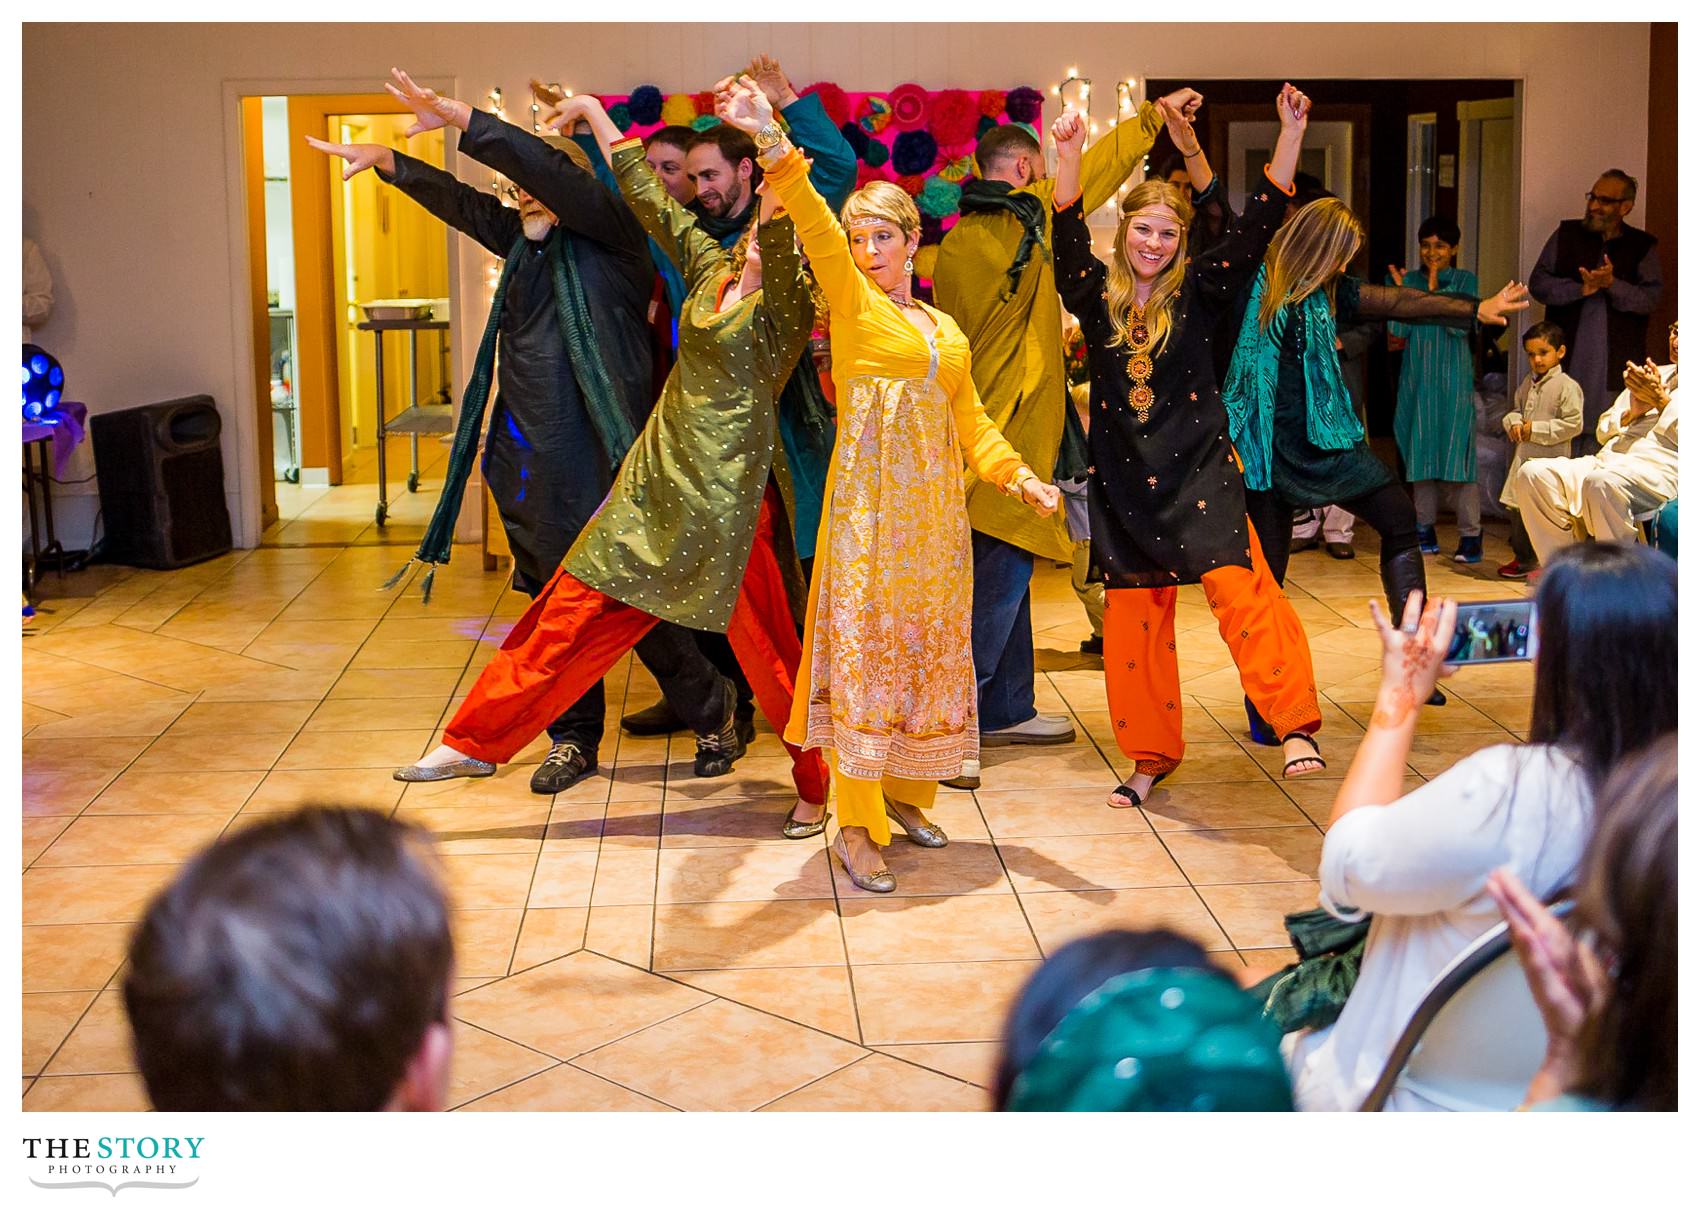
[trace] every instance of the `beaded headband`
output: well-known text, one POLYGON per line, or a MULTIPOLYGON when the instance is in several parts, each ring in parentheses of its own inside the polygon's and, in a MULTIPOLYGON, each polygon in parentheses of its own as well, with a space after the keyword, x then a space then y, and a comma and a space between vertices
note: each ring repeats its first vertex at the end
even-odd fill
MULTIPOLYGON (((852 228, 875 226, 884 223, 893 223, 890 220, 876 216, 866 215, 851 219, 846 226, 852 228)), ((898 226, 894 222, 892 226, 898 226)))

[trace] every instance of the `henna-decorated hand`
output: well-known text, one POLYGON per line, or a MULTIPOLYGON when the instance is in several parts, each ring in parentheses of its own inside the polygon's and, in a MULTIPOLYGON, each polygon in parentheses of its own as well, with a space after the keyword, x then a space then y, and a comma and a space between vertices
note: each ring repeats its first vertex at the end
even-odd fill
POLYGON ((1418 706, 1429 700, 1438 679, 1455 671, 1444 663, 1456 627, 1457 603, 1448 597, 1424 603, 1422 592, 1413 590, 1407 598, 1400 628, 1393 628, 1377 601, 1370 601, 1370 612, 1383 640, 1383 678, 1371 724, 1395 728, 1409 720, 1418 706))

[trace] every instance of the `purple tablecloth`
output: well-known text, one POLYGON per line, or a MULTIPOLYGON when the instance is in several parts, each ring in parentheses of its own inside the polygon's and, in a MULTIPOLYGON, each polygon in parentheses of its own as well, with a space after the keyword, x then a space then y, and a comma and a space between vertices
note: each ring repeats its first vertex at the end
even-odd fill
POLYGON ((21 439, 25 444, 51 438, 53 450, 53 476, 62 476, 74 449, 82 440, 86 431, 87 410, 85 403, 62 401, 52 415, 52 421, 23 421, 21 439))

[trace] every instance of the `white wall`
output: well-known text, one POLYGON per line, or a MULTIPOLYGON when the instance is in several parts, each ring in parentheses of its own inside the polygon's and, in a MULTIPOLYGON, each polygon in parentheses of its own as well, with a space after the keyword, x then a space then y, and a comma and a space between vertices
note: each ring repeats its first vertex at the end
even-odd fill
MULTIPOLYGON (((626 91, 638 84, 700 89, 762 50, 778 55, 798 85, 826 78, 851 89, 885 88, 910 79, 931 87, 1049 87, 1069 64, 1096 80, 1106 114, 1112 81, 1129 77, 1354 78, 1509 78, 1523 82, 1521 233, 1524 275, 1556 221, 1577 212, 1594 174, 1609 163, 1641 176, 1646 168, 1648 25, 1220 24, 1034 24, 400 25, 25 25, 23 32, 23 230, 40 242, 55 274, 55 314, 38 338, 66 363, 74 391, 96 412, 204 390, 216 398, 225 417, 227 488, 239 543, 258 540, 257 462, 237 441, 253 424, 239 180, 240 128, 230 97, 247 92, 333 91, 367 80, 375 92, 392 63, 453 87, 475 105, 493 84, 505 90, 510 118, 524 120, 527 77, 535 73, 579 91, 626 91), (1579 88, 1576 63, 1612 88, 1579 88)), ((457 311, 459 374, 471 362, 487 297, 480 253, 462 240, 457 311)), ((81 544, 93 520, 92 503, 69 501, 61 509, 61 534, 81 544)))

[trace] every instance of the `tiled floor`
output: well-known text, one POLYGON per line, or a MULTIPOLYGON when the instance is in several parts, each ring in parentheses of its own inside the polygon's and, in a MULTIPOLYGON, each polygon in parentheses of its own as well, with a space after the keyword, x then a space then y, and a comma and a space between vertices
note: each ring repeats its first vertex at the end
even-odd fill
MULTIPOLYGON (((611 676, 603 773, 552 799, 526 787, 540 744, 492 779, 403 787, 388 771, 417 756, 526 603, 463 549, 423 605, 416 589, 375 590, 409 553, 401 546, 260 548, 169 574, 102 567, 46 586, 49 609, 24 641, 23 1107, 126 1110, 146 1104, 128 1057, 116 981, 127 933, 147 898, 202 844, 245 821, 317 798, 374 805, 427 825, 439 837, 456 901, 460 973, 453 1105, 471 1109, 979 1109, 1005 1004, 1043 955, 1086 931, 1163 923, 1193 934, 1250 980, 1288 959, 1281 915, 1313 903, 1321 830, 1378 683, 1377 644, 1364 605, 1379 590, 1372 549, 1348 564, 1311 552, 1294 558, 1289 589, 1309 632, 1325 706, 1326 777, 1281 783, 1277 753, 1247 743, 1237 679, 1197 588, 1183 589, 1178 617, 1190 756, 1141 811, 1111 811, 1102 800, 1126 764, 1114 750, 1097 662, 1074 651, 1088 629, 1063 571, 1043 568, 1034 585, 1041 710, 1072 713, 1081 736, 1067 748, 986 751, 983 791, 942 793, 935 815, 955 841, 936 853, 896 842, 888 853, 900 893, 874 898, 850 888, 818 840, 793 844, 776 833, 790 796, 780 747, 768 731, 729 777, 692 779, 690 739, 623 739, 616 717, 655 698, 648 673, 623 661, 611 676)), ((1526 725, 1530 669, 1523 664, 1472 668, 1451 682, 1449 707, 1425 710, 1408 780, 1412 787, 1478 747, 1509 741, 1526 725)), ((1483 599, 1523 592, 1492 576, 1507 550, 1495 534, 1485 563, 1470 570, 1431 559, 1432 590, 1483 599)))
POLYGON ((438 500, 450 447, 437 435, 424 435, 419 438, 420 481, 416 492, 408 492, 406 483, 410 468, 409 440, 406 436, 389 437, 386 444, 386 497, 388 510, 385 526, 377 526, 377 456, 375 444, 345 453, 342 483, 337 486, 276 483, 279 518, 262 535, 262 544, 276 546, 417 544, 438 500))

